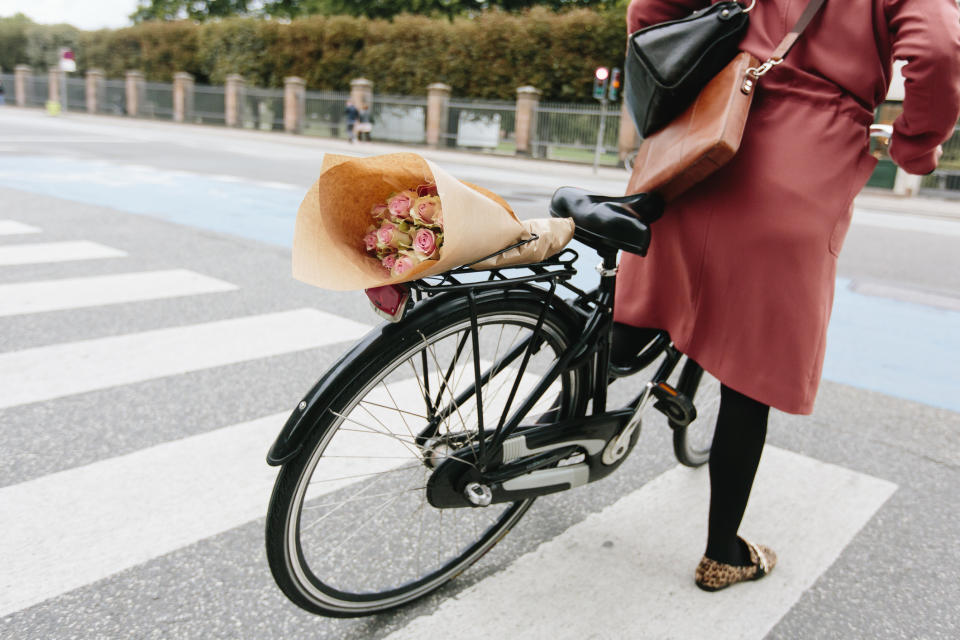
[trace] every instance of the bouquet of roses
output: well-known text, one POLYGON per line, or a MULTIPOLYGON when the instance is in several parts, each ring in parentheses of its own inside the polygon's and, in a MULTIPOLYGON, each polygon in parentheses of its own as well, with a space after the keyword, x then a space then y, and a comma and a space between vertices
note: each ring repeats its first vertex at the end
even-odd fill
POLYGON ((306 194, 298 210, 293 239, 293 277, 310 284, 332 290, 358 290, 405 282, 435 275, 466 264, 482 268, 537 262, 561 250, 573 235, 573 221, 555 218, 520 221, 504 199, 483 187, 459 180, 432 162, 414 153, 399 153, 360 158, 348 157, 325 153, 319 177, 306 194), (521 241, 527 242, 493 258, 476 262, 521 241))
POLYGON ((405 190, 392 194, 385 202, 375 204, 370 211, 374 222, 369 226, 363 239, 364 247, 368 254, 378 259, 386 272, 393 276, 402 276, 422 261, 438 259, 440 249, 443 243, 443 215, 441 203, 435 183, 427 183, 410 190, 405 190))

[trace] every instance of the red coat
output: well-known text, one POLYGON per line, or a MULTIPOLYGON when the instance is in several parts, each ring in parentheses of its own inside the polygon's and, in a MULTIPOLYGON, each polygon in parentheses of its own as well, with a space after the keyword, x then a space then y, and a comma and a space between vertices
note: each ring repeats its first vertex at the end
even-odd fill
MULTIPOLYGON (((934 149, 951 135, 960 113, 960 17, 954 0, 829 0, 782 65, 761 78, 740 151, 731 163, 669 205, 662 219, 654 223, 652 245, 646 258, 624 253, 618 278, 615 318, 622 323, 668 330, 677 346, 725 384, 757 400, 789 413, 811 413, 821 376, 827 327, 833 300, 837 258, 851 220, 853 198, 869 178, 876 161, 868 152, 868 127, 890 84, 892 59, 907 59, 905 111, 895 123, 890 153, 895 162, 911 173, 926 174, 935 168, 934 149)), ((742 48, 764 61, 804 10, 805 0, 758 0, 742 48)), ((628 30, 680 17, 710 4, 709 0, 632 0, 628 10, 628 30)))

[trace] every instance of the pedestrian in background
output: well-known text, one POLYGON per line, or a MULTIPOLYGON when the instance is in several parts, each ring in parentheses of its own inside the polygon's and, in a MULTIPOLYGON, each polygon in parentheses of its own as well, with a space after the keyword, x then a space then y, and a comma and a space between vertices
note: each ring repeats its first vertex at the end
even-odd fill
POLYGON ((356 133, 355 129, 359 114, 358 110, 351 100, 347 100, 345 108, 345 117, 346 119, 348 136, 351 143, 355 142, 356 138, 356 133))
MULTIPOLYGON (((890 84, 893 59, 906 60, 903 114, 895 121, 889 151, 892 160, 909 173, 926 175, 934 170, 960 115, 960 18, 955 0, 829 0, 782 64, 763 77, 755 96, 740 149, 731 162, 670 204, 655 226, 647 258, 624 253, 618 277, 614 337, 615 363, 624 365, 651 337, 651 327, 667 330, 676 346, 721 381, 721 403, 709 461, 711 492, 706 550, 695 572, 695 584, 709 591, 761 577, 773 569, 777 558, 771 549, 746 542, 737 535, 766 438, 769 406, 794 414, 811 414, 821 376, 839 254, 851 220, 853 199, 870 177, 877 160, 869 154, 869 125, 890 84)), ((765 61, 797 20, 808 2, 793 0, 757 0, 741 49, 765 61)), ((628 31, 685 16, 712 3, 708 0, 632 0, 627 10, 628 31)), ((799 566, 805 558, 790 559, 799 566)))
POLYGON ((372 115, 369 106, 365 103, 361 103, 358 115, 358 121, 357 125, 358 139, 361 141, 370 141, 370 136, 372 129, 372 115))

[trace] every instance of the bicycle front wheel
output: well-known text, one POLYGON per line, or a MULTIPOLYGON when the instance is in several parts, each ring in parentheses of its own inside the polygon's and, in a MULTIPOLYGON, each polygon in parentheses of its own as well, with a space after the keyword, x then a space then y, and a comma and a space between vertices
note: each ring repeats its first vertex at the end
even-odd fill
MULTIPOLYGON (((466 569, 496 544, 530 507, 532 499, 480 508, 436 509, 427 502, 426 484, 436 464, 482 437, 477 413, 481 408, 487 436, 509 404, 515 408, 577 337, 577 322, 562 313, 547 313, 535 351, 519 379, 519 391, 511 402, 509 398, 527 344, 531 343, 544 302, 542 296, 515 291, 478 296, 476 306, 481 384, 476 386, 470 307, 463 296, 430 303, 364 352, 372 356, 344 370, 340 394, 331 402, 298 455, 282 467, 270 503, 266 529, 268 562, 279 586, 294 603, 315 613, 339 617, 368 615, 400 606, 431 592, 466 569), (478 407, 476 387, 483 401, 478 407)), ((588 373, 580 369, 563 373, 536 402, 524 421, 548 414, 550 421, 582 413, 586 402, 588 373)))

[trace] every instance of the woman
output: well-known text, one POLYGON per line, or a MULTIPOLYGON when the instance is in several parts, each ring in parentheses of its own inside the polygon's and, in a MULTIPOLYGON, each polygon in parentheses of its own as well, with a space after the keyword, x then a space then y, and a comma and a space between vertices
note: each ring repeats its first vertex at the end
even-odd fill
MULTIPOLYGON (((820 380, 838 256, 851 219, 853 198, 868 180, 876 161, 868 152, 868 128, 888 89, 893 58, 905 60, 906 95, 901 116, 896 120, 889 150, 892 160, 911 174, 928 174, 937 166, 941 143, 952 134, 960 112, 960 20, 955 0, 828 0, 784 62, 761 79, 739 153, 729 164, 669 205, 662 219, 656 222, 653 243, 646 258, 625 254, 618 279, 614 344, 618 359, 627 361, 651 336, 647 326, 666 329, 677 346, 722 382, 721 403, 710 459, 711 498, 706 551, 694 575, 697 586, 711 591, 767 574, 777 561, 771 549, 742 541, 737 534, 765 440, 769 406, 794 414, 811 414, 820 380)), ((804 0, 758 0, 742 48, 764 61, 797 20, 808 2, 804 0)), ((710 0, 631 0, 627 16, 629 31, 684 16, 709 5, 710 0)))

